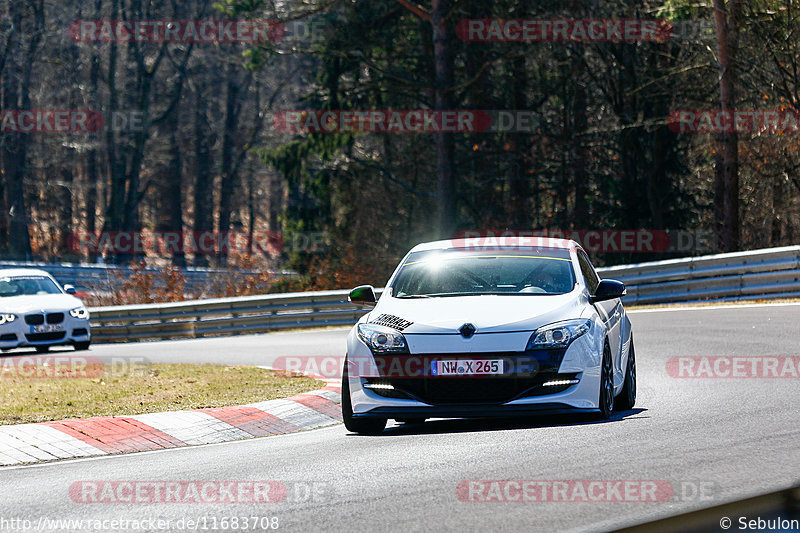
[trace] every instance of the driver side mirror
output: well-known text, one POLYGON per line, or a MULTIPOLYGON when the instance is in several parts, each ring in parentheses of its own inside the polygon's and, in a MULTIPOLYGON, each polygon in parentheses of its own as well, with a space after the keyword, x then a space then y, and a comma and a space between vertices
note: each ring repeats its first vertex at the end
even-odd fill
POLYGON ((624 283, 614 280, 607 279, 605 280, 601 280, 595 291, 595 294, 590 297, 591 302, 594 303, 619 298, 626 295, 626 289, 624 283))
POLYGON ((65 292, 70 295, 75 295, 77 291, 76 292, 76 288, 72 285, 70 284, 65 284, 63 287, 65 292))
POLYGON ((369 285, 362 285, 351 290, 348 297, 348 301, 353 304, 373 307, 376 305, 377 301, 373 286, 369 285))

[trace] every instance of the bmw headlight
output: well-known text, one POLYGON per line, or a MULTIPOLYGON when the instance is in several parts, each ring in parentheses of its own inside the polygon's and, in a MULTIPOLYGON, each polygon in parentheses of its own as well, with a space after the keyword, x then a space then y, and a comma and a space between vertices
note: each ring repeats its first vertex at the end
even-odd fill
POLYGON ((15 321, 17 317, 13 314, 9 314, 5 313, 7 314, 0 314, 0 325, 1 325, 15 321))
POLYGON ((408 353, 408 349, 406 341, 403 335, 399 332, 388 327, 372 324, 359 324, 357 330, 359 338, 374 352, 379 353, 408 353))
POLYGON ((72 317, 78 319, 89 319, 89 314, 88 310, 83 307, 78 307, 73 309, 69 312, 72 317))
POLYGON ((569 344, 589 330, 592 321, 588 319, 575 319, 555 323, 544 326, 536 330, 531 337, 526 348, 528 350, 567 348, 569 344))

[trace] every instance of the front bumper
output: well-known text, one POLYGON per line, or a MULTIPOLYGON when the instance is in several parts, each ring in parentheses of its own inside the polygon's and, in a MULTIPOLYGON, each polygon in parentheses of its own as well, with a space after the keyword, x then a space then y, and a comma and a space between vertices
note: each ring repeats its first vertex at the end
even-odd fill
POLYGON ((61 331, 41 333, 34 333, 33 326, 26 324, 24 316, 20 316, 12 322, 0 325, 0 349, 7 350, 15 348, 45 346, 70 345, 80 343, 91 342, 91 332, 88 319, 77 319, 70 316, 68 311, 64 311, 64 319, 59 323, 53 325, 61 327, 61 331))
MULTIPOLYGON (((541 352, 533 367, 515 366, 518 373, 501 377, 480 376, 476 377, 429 378, 421 376, 397 376, 384 370, 390 367, 378 357, 373 356, 367 347, 358 341, 348 344, 348 381, 354 417, 399 418, 501 417, 574 412, 598 412, 602 347, 598 348, 597 339, 588 334, 579 338, 559 354, 541 352), (547 388, 540 387, 544 382, 568 378, 580 379, 577 384, 547 388), (370 388, 376 384, 391 385, 396 394, 391 390, 370 388), (353 361, 371 363, 353 365, 353 361)), ((471 357, 489 359, 499 358, 508 360, 519 359, 530 361, 531 352, 496 352, 494 353, 424 354, 408 356, 422 361, 416 368, 424 368, 432 358, 450 359, 471 357)))
POLYGON ((442 406, 388 407, 378 407, 366 412, 353 414, 353 418, 382 418, 391 419, 414 418, 499 418, 515 416, 523 416, 590 413, 601 412, 597 408, 577 408, 565 403, 553 402, 546 403, 490 405, 481 404, 469 405, 471 404, 442 406))

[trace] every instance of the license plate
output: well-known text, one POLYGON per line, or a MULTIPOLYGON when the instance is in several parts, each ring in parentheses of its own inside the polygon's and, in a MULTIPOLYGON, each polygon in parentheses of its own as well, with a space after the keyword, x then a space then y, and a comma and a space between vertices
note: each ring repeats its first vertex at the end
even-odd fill
POLYGON ((57 332, 64 331, 64 325, 48 324, 44 324, 46 325, 31 326, 31 333, 42 333, 57 332))
POLYGON ((499 360, 458 359, 460 360, 453 360, 431 361, 431 368, 432 375, 482 375, 503 374, 504 370, 504 360, 499 360))

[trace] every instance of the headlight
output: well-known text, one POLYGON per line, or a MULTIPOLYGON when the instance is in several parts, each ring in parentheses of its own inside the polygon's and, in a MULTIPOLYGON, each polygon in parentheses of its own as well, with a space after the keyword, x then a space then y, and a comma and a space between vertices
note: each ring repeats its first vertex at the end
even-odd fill
POLYGON ((69 311, 70 315, 74 318, 81 319, 89 319, 89 312, 83 307, 78 307, 69 311))
POLYGON ((536 330, 531 337, 526 348, 528 350, 567 348, 569 344, 589 330, 592 321, 588 319, 575 319, 555 323, 544 326, 536 330))
POLYGON ((379 353, 408 353, 407 343, 401 333, 388 327, 371 324, 359 324, 357 330, 359 338, 374 352, 379 353))
POLYGON ((0 314, 0 325, 13 322, 17 318, 16 315, 12 314, 0 314))

